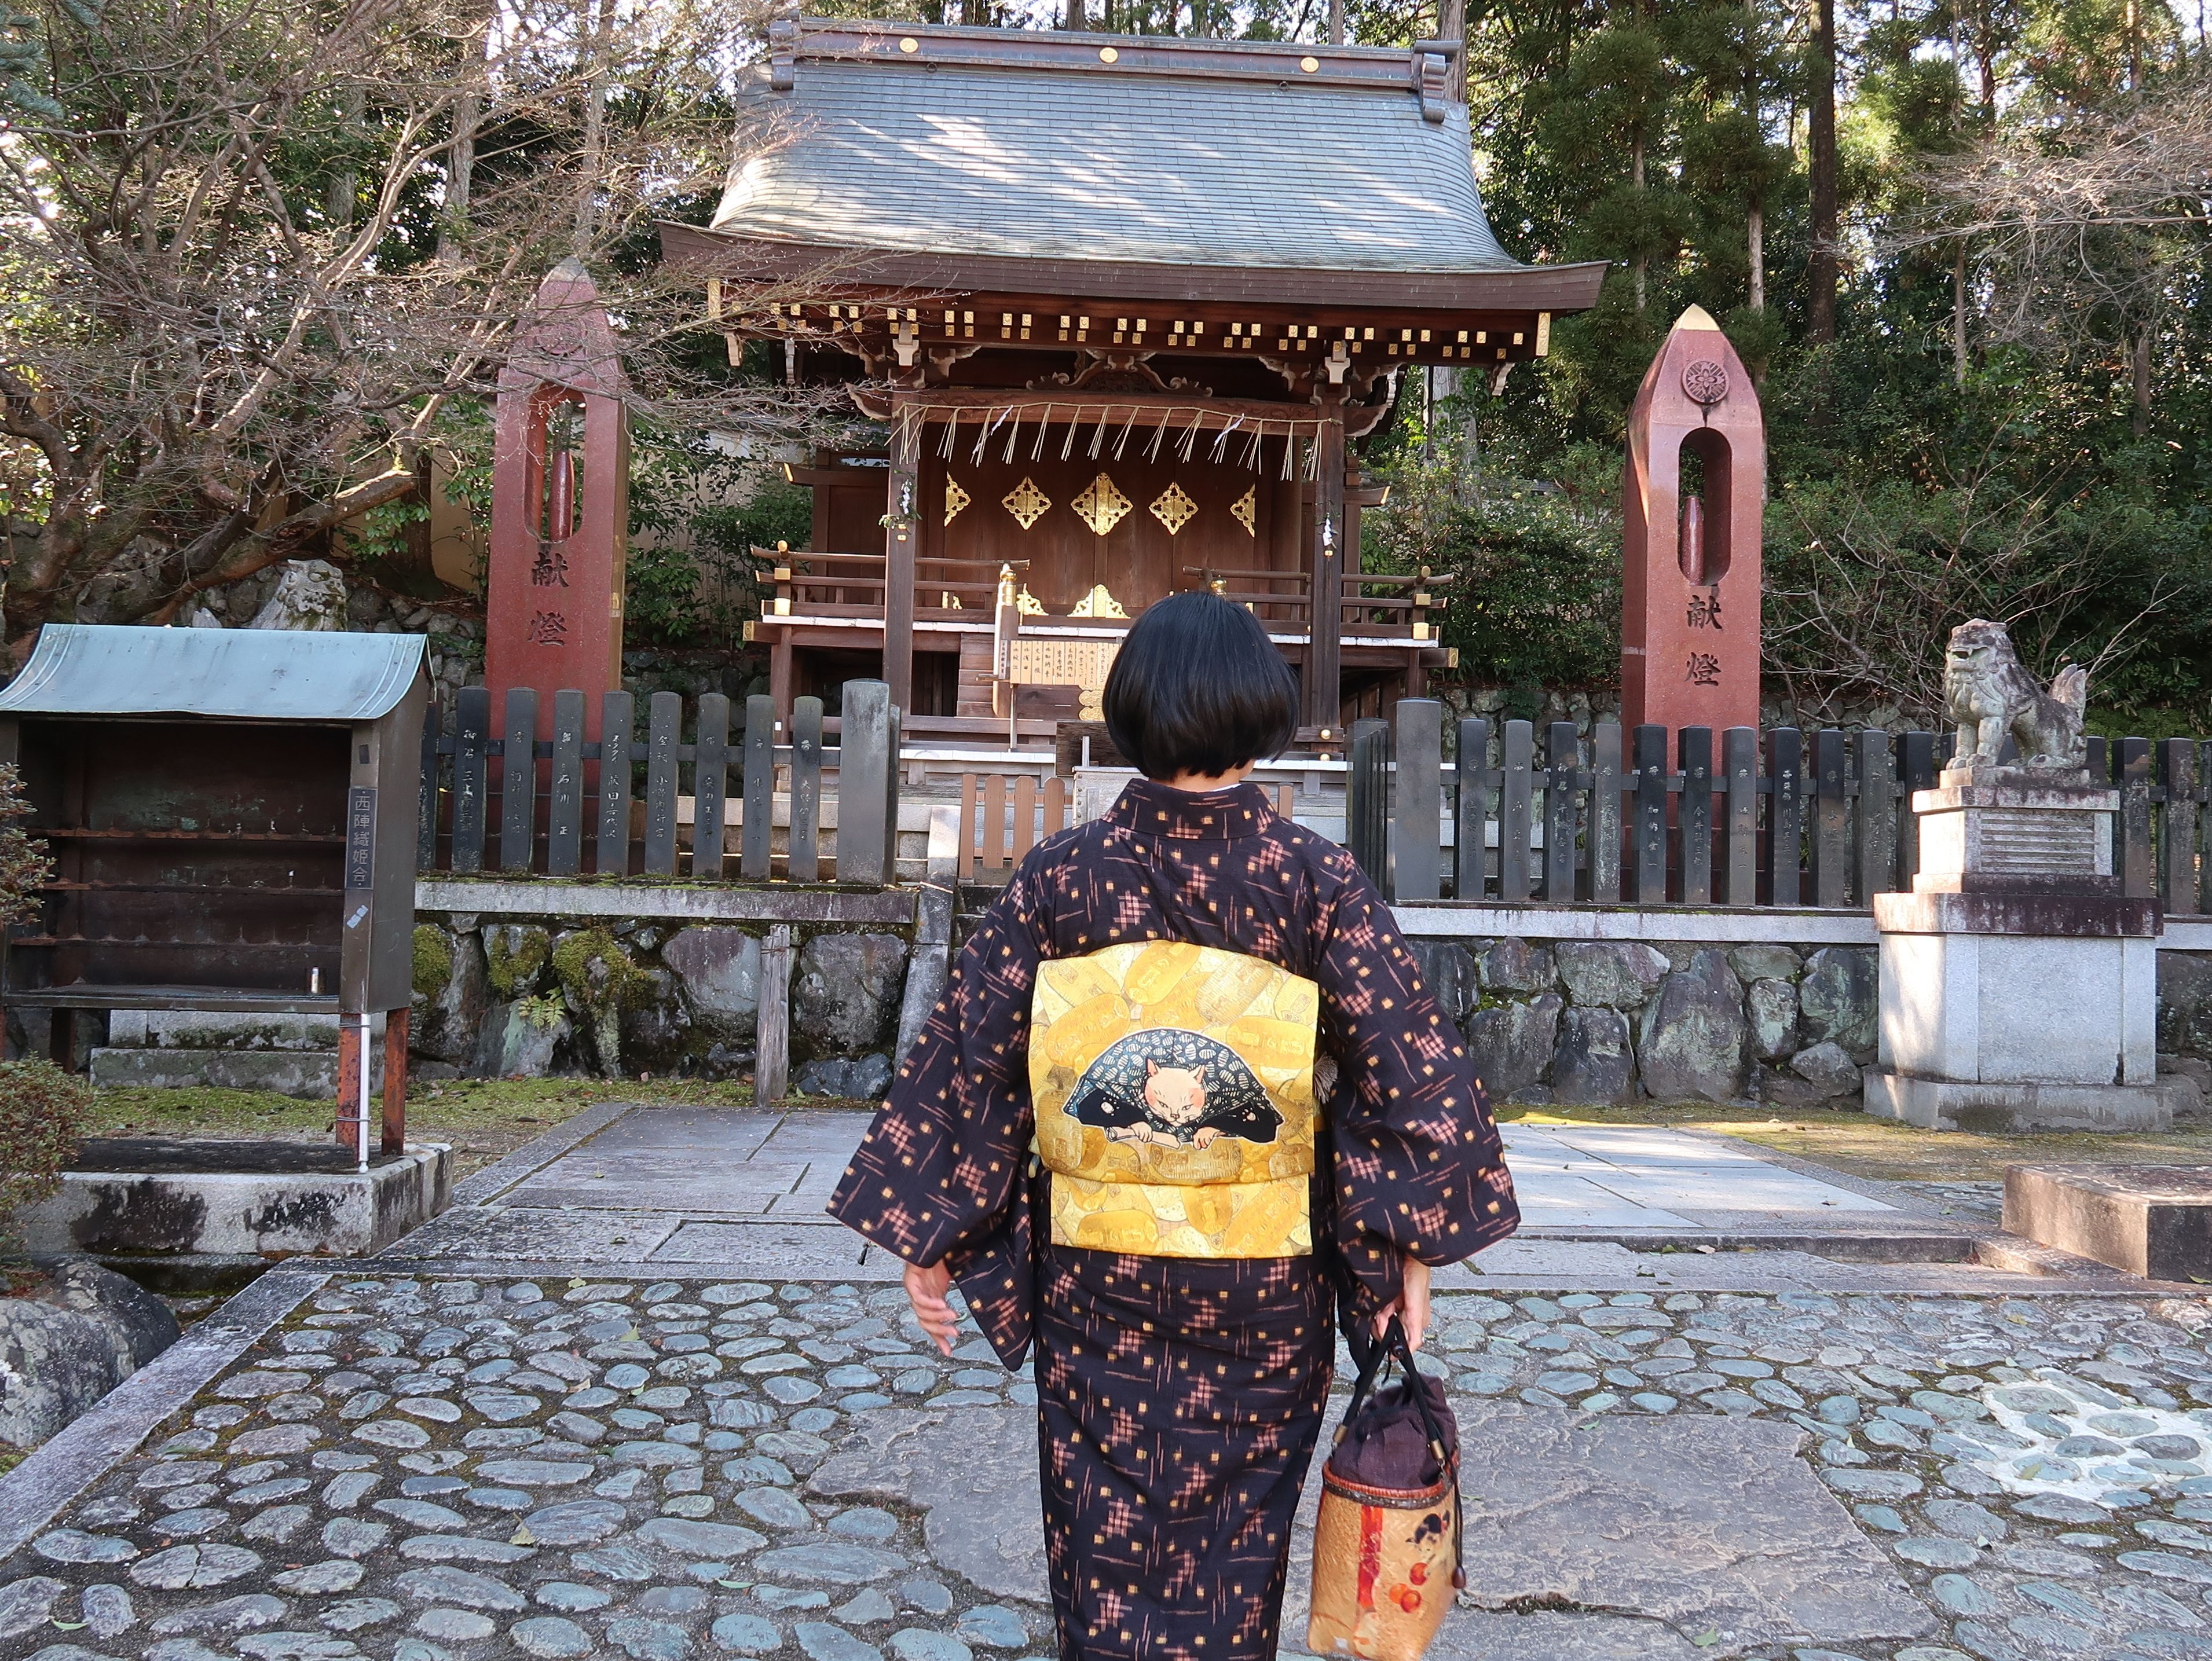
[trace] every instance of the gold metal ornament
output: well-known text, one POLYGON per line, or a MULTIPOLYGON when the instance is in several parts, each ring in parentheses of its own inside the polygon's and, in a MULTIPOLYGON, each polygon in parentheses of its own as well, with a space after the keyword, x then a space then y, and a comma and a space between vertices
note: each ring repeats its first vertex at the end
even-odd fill
POLYGON ((1198 510, 1195 503, 1178 484, 1171 482, 1166 489, 1151 503, 1149 511, 1168 530, 1171 536, 1176 535, 1195 515, 1198 510))
POLYGON ((1231 515, 1249 536, 1256 539, 1256 485, 1250 488, 1231 506, 1231 515))
POLYGON ((942 524, 949 526, 963 510, 970 504, 972 499, 969 494, 948 475, 945 480, 945 500, 942 524))
POLYGON ((1073 617, 1126 619, 1128 615, 1102 583, 1098 584, 1075 605, 1069 615, 1073 617))
POLYGON ((1134 507, 1106 473, 1102 472, 1071 502, 1071 506, 1096 535, 1105 536, 1134 507))
POLYGON ((1035 484, 1031 478, 1025 476, 1017 488, 1002 499, 1002 505, 1025 531, 1052 506, 1051 500, 1035 484))

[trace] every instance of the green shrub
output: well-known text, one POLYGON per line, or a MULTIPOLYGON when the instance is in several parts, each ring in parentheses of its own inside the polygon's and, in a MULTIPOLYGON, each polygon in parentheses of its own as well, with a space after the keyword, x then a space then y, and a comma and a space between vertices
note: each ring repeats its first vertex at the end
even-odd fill
POLYGON ((94 1094, 89 1083, 44 1059, 29 1058, 0 1063, 0 1217, 11 1217, 15 1209, 49 1197, 58 1188, 61 1171, 77 1147, 94 1107, 94 1094))

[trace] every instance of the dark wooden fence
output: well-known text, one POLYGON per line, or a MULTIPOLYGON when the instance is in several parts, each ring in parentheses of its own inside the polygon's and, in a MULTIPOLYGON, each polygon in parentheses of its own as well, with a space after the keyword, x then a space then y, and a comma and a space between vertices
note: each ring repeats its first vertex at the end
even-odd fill
POLYGON ((750 696, 733 730, 730 699, 711 693, 696 701, 686 743, 684 701, 673 693, 652 694, 641 737, 632 694, 601 694, 599 740, 587 742, 586 694, 574 690, 553 694, 550 740, 538 738, 538 696, 528 689, 508 692, 495 716, 486 688, 464 688, 457 696, 450 734, 435 706, 426 719, 422 747, 417 869, 426 871, 681 876, 706 879, 825 881, 832 875, 821 850, 824 768, 836 774, 836 881, 882 883, 896 881, 899 718, 880 680, 845 682, 836 747, 828 746, 821 700, 796 699, 787 734, 777 735, 770 698, 750 696), (776 769, 789 769, 787 856, 771 858, 776 769), (741 850, 733 871, 724 848, 732 789, 741 804, 741 850), (688 795, 694 803, 690 851, 680 847, 678 800, 688 795), (526 788, 514 758, 532 757, 526 788))
MULTIPOLYGON (((1444 760, 1444 706, 1431 700, 1403 700, 1393 721, 1356 721, 1349 736, 1346 841, 1363 866, 1399 901, 1452 897, 1523 903, 1634 902, 1640 905, 1869 907, 1874 893, 1909 888, 1919 859, 1911 792, 1932 786, 1951 747, 1951 736, 1917 732, 1639 727, 1599 724, 1584 741, 1571 723, 1552 723, 1542 739, 1529 721, 1458 720, 1452 762, 1444 760), (1445 818, 1455 821, 1453 848, 1442 846, 1445 818)), ((2090 775, 2118 789, 2112 865, 2129 897, 2158 898, 2171 914, 2212 912, 2212 863, 2204 843, 2212 742, 2089 739, 2090 775)))

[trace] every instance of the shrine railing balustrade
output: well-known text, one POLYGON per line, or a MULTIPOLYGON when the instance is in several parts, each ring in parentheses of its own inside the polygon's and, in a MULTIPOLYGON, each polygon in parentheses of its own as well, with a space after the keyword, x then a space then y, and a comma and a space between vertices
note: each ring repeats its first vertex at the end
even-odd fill
POLYGON ((421 754, 417 870, 734 880, 888 883, 896 880, 899 718, 882 681, 844 683, 842 717, 825 720, 821 699, 796 699, 785 742, 779 743, 771 698, 747 697, 734 738, 730 698, 714 693, 698 698, 687 722, 684 700, 672 691, 651 694, 641 737, 633 694, 601 694, 599 740, 587 739, 587 697, 580 690, 554 693, 549 739, 538 739, 539 697, 531 689, 508 691, 496 716, 487 688, 461 689, 447 718, 434 704, 426 718, 421 754), (531 756, 530 787, 518 790, 513 757, 531 756), (731 858, 726 828, 737 821, 740 849, 731 858), (824 769, 835 773, 834 789, 825 793, 824 769))
MULTIPOLYGON (((1391 721, 1363 718, 1349 732, 1345 843, 1395 902, 1455 899, 1516 904, 1632 903, 1640 906, 1765 906, 1869 909, 1873 894, 1909 889, 1920 860, 1911 792, 1934 787, 1953 738, 1924 731, 1712 728, 1597 724, 1584 740, 1571 722, 1549 724, 1540 755, 1534 724, 1467 718, 1455 723, 1454 756, 1472 758, 1467 767, 1444 759, 1445 706, 1432 700, 1403 700, 1391 721)), ((2212 914, 2212 849, 2206 846, 2212 742, 2090 737, 2089 774, 2118 791, 2111 866, 2127 897, 2157 898, 2172 915, 2212 914)))

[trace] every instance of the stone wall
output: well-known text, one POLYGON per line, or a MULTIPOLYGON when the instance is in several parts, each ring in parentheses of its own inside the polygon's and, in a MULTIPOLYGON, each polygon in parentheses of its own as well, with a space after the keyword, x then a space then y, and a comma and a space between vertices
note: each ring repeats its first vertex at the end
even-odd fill
MULTIPOLYGON (((411 1049, 419 1077, 668 1075, 729 1078, 751 1069, 766 923, 648 921, 582 918, 496 919, 465 913, 424 912, 416 931, 411 1049)), ((791 981, 791 1047, 797 1087, 808 1093, 871 1096, 888 1083, 910 951, 907 933, 848 927, 795 925, 791 981)))
POLYGON ((1753 1100, 1794 1106, 1856 1099, 1860 1067, 1875 1058, 1877 959, 1874 948, 1832 945, 1802 951, 1778 945, 1470 938, 1408 940, 1442 1003, 1462 1029, 1494 1100, 1525 1105, 1621 1105, 1637 1101, 1753 1100))

